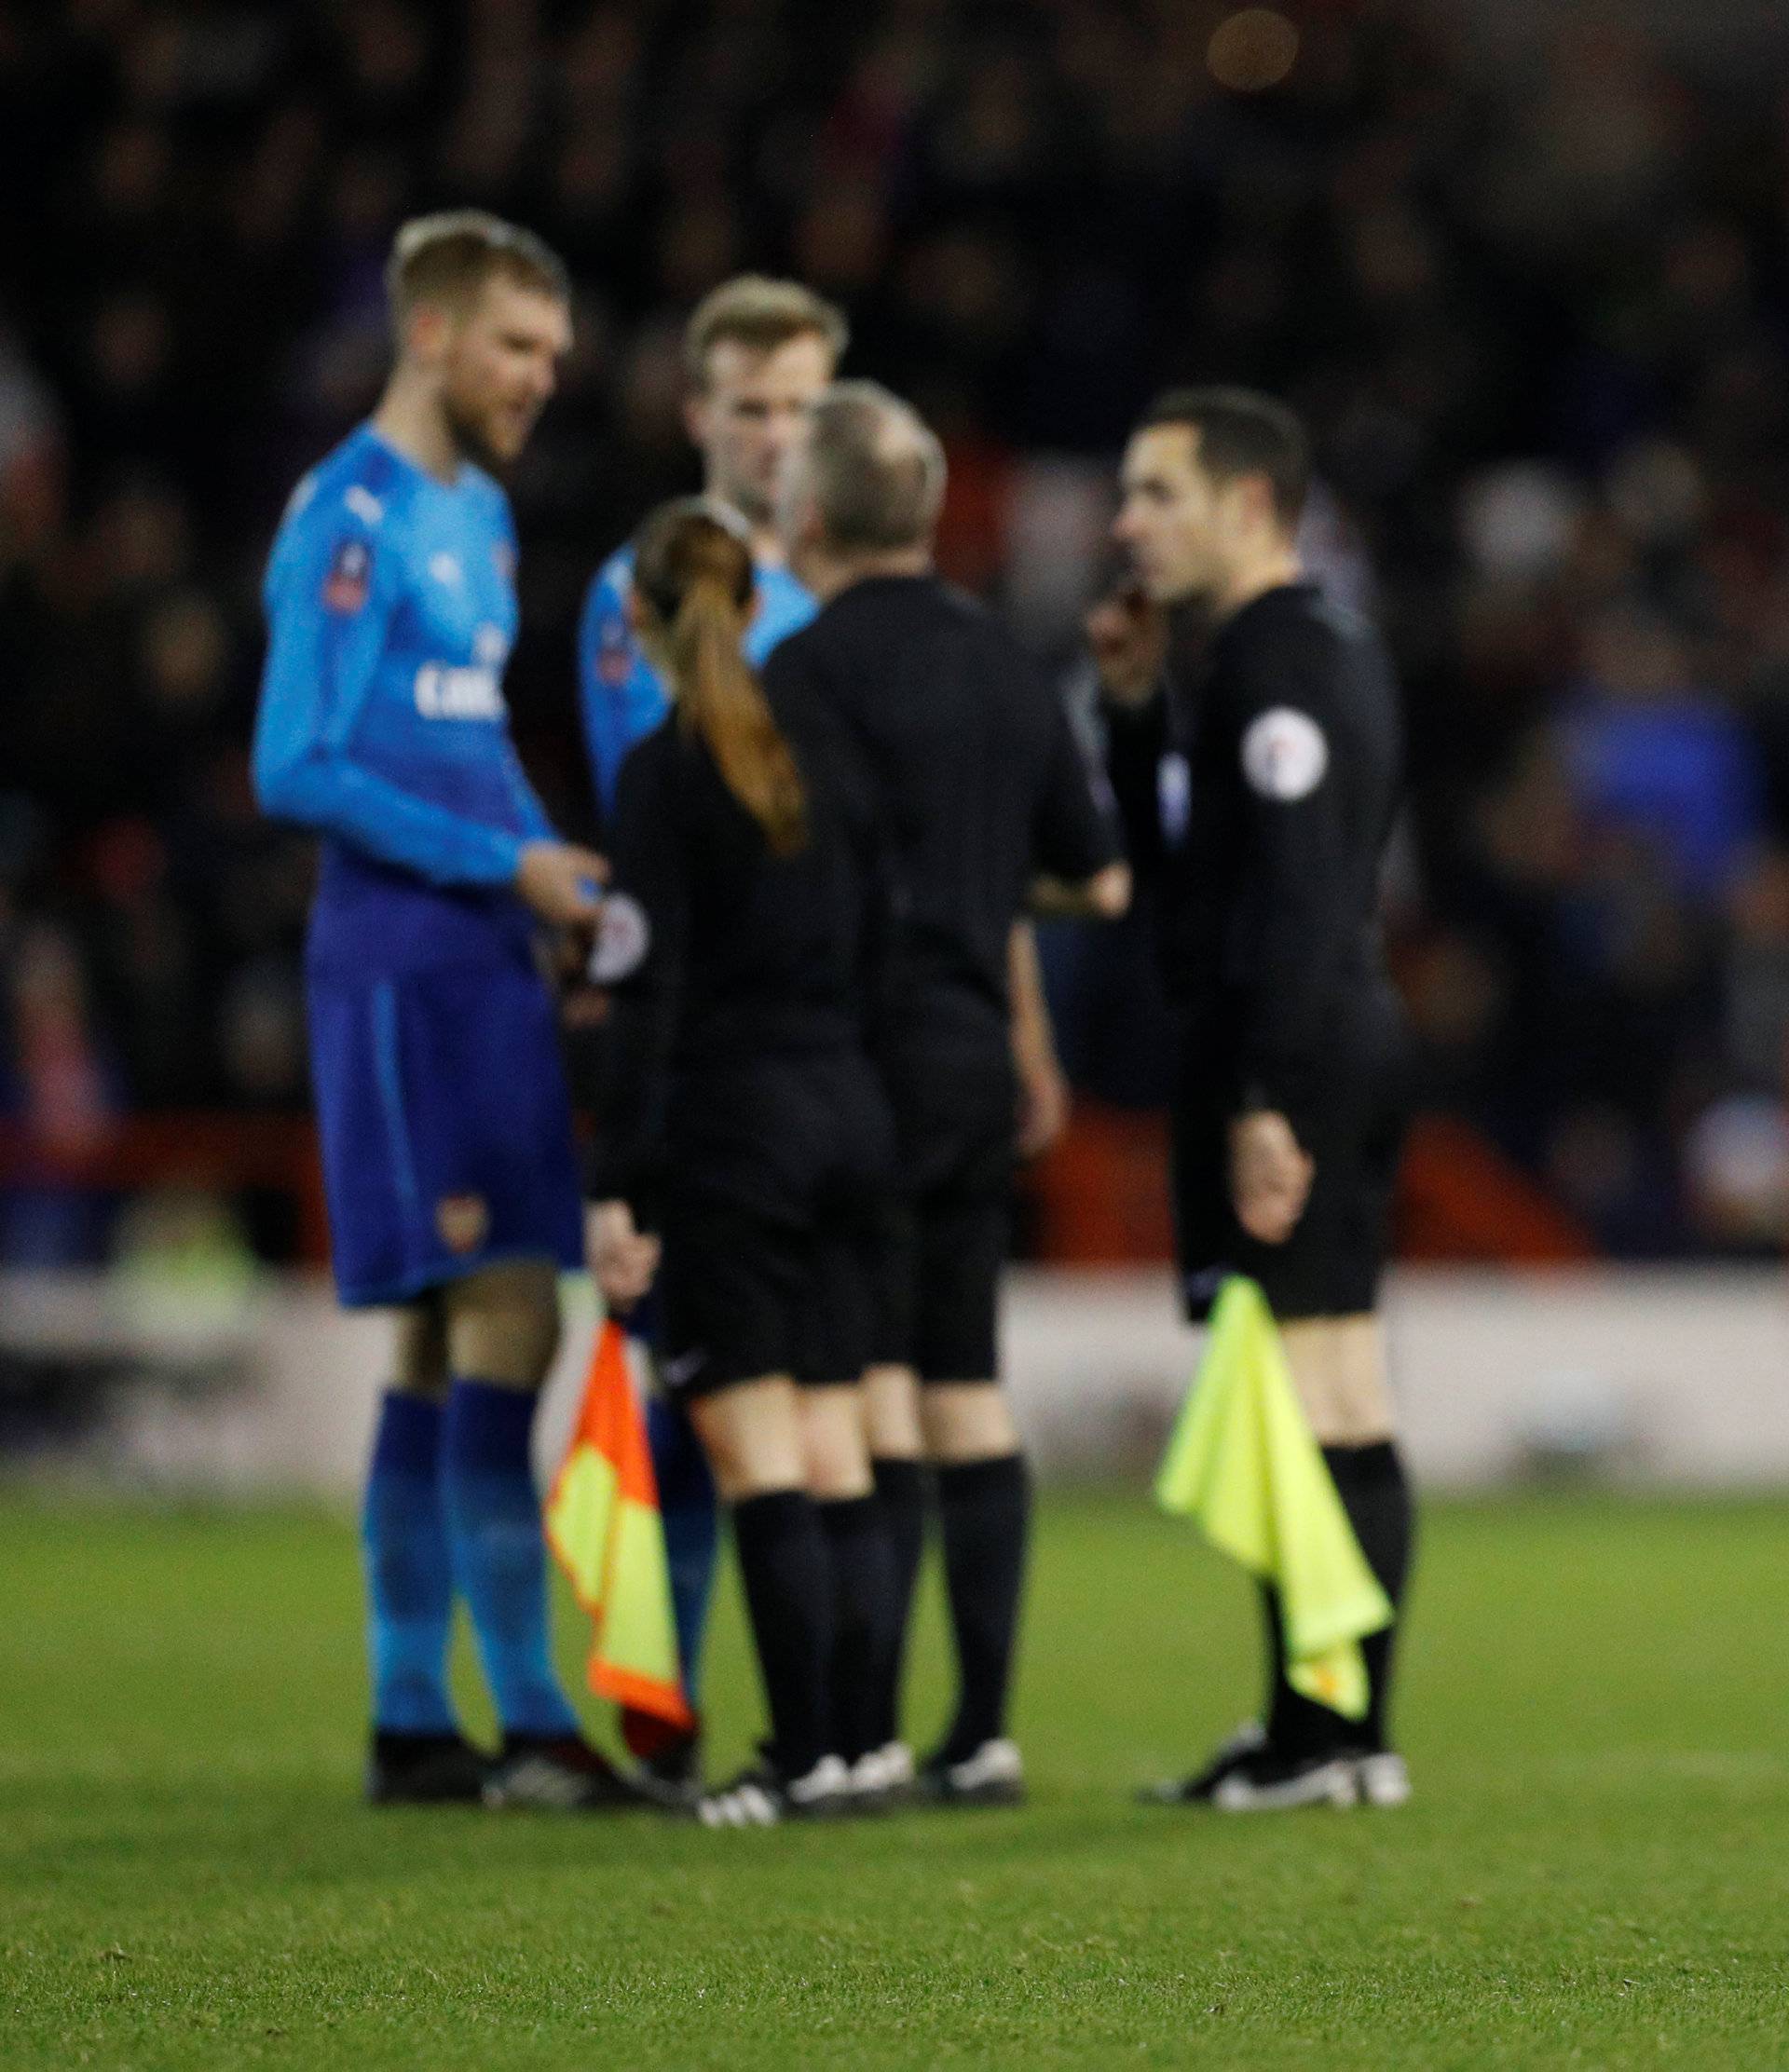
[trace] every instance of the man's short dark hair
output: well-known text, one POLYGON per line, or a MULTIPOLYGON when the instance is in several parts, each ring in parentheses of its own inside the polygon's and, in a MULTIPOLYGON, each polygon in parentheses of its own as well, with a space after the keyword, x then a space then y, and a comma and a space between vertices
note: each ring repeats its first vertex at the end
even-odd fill
POLYGON ((1270 395, 1238 387, 1211 386, 1170 390, 1155 399, 1137 429, 1184 426, 1198 432, 1198 460, 1209 474, 1223 483, 1249 474, 1262 474, 1269 483, 1277 516, 1288 532, 1297 527, 1309 490, 1311 467, 1308 438, 1296 413, 1270 395))

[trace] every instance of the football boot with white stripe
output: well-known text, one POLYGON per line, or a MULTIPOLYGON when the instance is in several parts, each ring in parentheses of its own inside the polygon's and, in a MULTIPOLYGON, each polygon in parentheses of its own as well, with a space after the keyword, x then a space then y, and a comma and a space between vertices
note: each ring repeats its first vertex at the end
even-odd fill
POLYGON ((1209 1804, 1218 1784, 1249 1759, 1260 1753, 1268 1745, 1264 1727, 1257 1721, 1245 1722, 1214 1752, 1204 1767, 1184 1779, 1165 1779, 1140 1788, 1136 1795, 1140 1803, 1152 1805, 1209 1804))
POLYGON ((850 1771, 841 1757, 828 1753, 799 1777, 788 1777, 769 1757, 744 1771, 728 1786, 697 1799, 694 1811, 703 1824, 713 1829, 767 1827, 792 1821, 840 1818, 854 1811, 850 1771))
POLYGON ((1259 1722, 1245 1724, 1219 1748, 1203 1769, 1183 1779, 1167 1781, 1144 1788, 1138 1795, 1144 1804, 1207 1806, 1223 1812, 1281 1810, 1318 1806, 1350 1807, 1364 1801, 1376 1805, 1402 1804, 1395 1794, 1401 1776, 1403 1797, 1408 1797, 1408 1779, 1400 1758, 1367 1755, 1355 1752, 1293 1756, 1277 1752, 1259 1722))
POLYGON ((932 1757, 919 1773, 919 1791, 934 1806, 959 1807, 1009 1807, 1022 1805, 1026 1796, 1023 1763, 1017 1745, 1006 1738, 988 1740, 961 1760, 948 1760, 941 1754, 932 1757))
POLYGON ((865 1753, 849 1765, 850 1787, 858 1809, 867 1812, 889 1811, 911 1802, 918 1793, 917 1771, 912 1751, 905 1742, 894 1740, 865 1753))
POLYGON ((1375 1808, 1395 1808, 1407 1805, 1412 1795, 1411 1779, 1404 1758, 1394 1752, 1383 1751, 1356 1757, 1354 1765, 1359 1804, 1375 1808))
POLYGON ((1276 1751, 1259 1723, 1248 1723, 1221 1746, 1205 1767, 1186 1779, 1146 1787, 1139 1795, 1145 1804, 1203 1806, 1228 1813, 1294 1809, 1308 1806, 1351 1807, 1359 1803, 1364 1789, 1359 1773, 1364 1758, 1353 1752, 1309 1755, 1284 1755, 1276 1751))
POLYGON ((636 1775, 627 1775, 576 1736, 548 1738, 511 1737, 485 1779, 483 1799, 491 1808, 585 1813, 620 1812, 655 1807, 664 1809, 676 1803, 674 1793, 636 1775))
POLYGON ((1212 1789, 1208 1803, 1219 1813, 1238 1813, 1293 1809, 1311 1806, 1351 1807, 1359 1804, 1359 1790, 1353 1755, 1279 1757, 1270 1750, 1248 1758, 1231 1769, 1212 1789))

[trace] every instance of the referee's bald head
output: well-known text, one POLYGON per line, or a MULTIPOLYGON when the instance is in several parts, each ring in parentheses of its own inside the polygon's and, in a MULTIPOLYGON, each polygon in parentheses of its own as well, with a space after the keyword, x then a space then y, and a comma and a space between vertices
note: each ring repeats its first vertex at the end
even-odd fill
POLYGON ((785 533, 817 533, 826 551, 841 559, 926 548, 936 526, 946 487, 947 466, 941 443, 912 406, 878 383, 849 379, 830 385, 813 407, 808 438, 791 459, 780 505, 785 533))

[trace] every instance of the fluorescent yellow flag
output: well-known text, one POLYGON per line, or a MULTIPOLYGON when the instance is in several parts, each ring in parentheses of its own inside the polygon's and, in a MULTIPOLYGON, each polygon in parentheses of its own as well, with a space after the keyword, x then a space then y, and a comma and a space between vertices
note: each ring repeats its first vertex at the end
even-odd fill
POLYGON ((695 1721, 684 1697, 662 1528, 648 1439, 629 1374, 623 1332, 608 1320, 598 1335, 577 1428, 544 1509, 547 1538, 594 1625, 588 1676, 592 1690, 633 1711, 646 1712, 687 1732, 695 1721))
POLYGON ((1298 1399, 1276 1324, 1259 1286, 1244 1276, 1225 1280, 1212 1312, 1204 1354, 1156 1479, 1156 1499, 1167 1511, 1192 1519, 1213 1545, 1275 1588, 1279 1598, 1288 1681, 1296 1691, 1352 1720, 1365 1717, 1371 1692, 1359 1641, 1391 1623, 1394 1609, 1368 1565, 1298 1399))

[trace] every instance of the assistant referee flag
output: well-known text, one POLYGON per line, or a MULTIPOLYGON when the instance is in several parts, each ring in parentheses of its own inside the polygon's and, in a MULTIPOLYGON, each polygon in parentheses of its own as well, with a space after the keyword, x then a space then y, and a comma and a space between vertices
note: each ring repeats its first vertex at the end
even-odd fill
POLYGON ((624 1333, 609 1319, 597 1336, 577 1427, 545 1506, 547 1539, 594 1624, 587 1679, 594 1692, 688 1732, 696 1724, 682 1685, 667 1561, 649 1447, 629 1370, 624 1333))
POLYGON ((1359 1641, 1390 1624, 1394 1609, 1367 1563, 1296 1394, 1274 1317, 1257 1283, 1235 1275, 1224 1281, 1212 1310, 1203 1357, 1157 1476, 1156 1497, 1165 1510, 1192 1519, 1212 1544, 1276 1588, 1281 1606, 1287 1681, 1303 1696, 1357 1721, 1369 1711, 1370 1685, 1359 1641))

